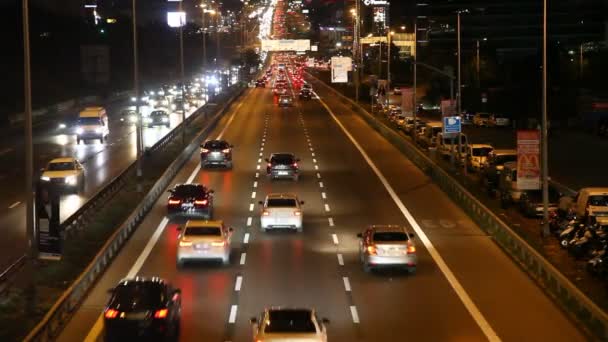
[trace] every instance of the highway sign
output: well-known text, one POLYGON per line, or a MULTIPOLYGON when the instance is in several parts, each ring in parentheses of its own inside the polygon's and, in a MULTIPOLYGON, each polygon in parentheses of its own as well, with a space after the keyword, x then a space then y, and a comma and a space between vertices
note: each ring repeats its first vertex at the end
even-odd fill
POLYGON ((461 117, 457 116, 449 116, 443 118, 443 133, 460 133, 461 131, 461 117))

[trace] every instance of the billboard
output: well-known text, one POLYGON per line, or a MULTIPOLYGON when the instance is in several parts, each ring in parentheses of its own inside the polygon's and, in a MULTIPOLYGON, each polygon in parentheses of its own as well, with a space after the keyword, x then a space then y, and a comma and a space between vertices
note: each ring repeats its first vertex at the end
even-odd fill
POLYGON ((173 27, 177 27, 184 26, 186 22, 186 13, 182 11, 183 12, 167 12, 167 22, 168 26, 173 27))
POLYGON ((441 103, 441 109, 442 117, 452 116, 456 115, 456 102, 453 100, 448 100, 442 100, 441 103))
POLYGON ((262 51, 308 51, 311 49, 310 44, 310 39, 282 40, 262 39, 262 51))
POLYGON ((401 106, 402 110, 402 113, 407 116, 413 116, 413 88, 405 88, 401 89, 401 91, 402 96, 401 97, 402 102, 401 106))
POLYGON ((348 83, 348 71, 352 69, 352 59, 349 57, 331 57, 331 77, 332 83, 348 83))
POLYGON ((516 180, 518 189, 523 190, 533 190, 540 189, 540 175, 541 171, 540 166, 540 130, 517 130, 517 171, 516 180))

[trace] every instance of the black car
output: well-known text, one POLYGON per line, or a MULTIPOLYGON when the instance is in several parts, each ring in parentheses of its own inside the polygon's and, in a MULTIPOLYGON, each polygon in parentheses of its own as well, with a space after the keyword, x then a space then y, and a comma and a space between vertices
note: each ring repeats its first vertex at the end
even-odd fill
POLYGON ((213 195, 214 191, 200 184, 194 183, 188 184, 179 184, 169 190, 170 195, 168 199, 167 207, 169 216, 200 217, 206 219, 211 219, 213 212, 213 195))
POLYGON ((266 84, 265 80, 261 79, 258 79, 256 82, 256 87, 262 87, 264 88, 266 84))
POLYGON ((290 178, 297 181, 299 178, 299 168, 297 163, 300 160, 290 153, 273 153, 270 158, 266 158, 267 164, 267 172, 268 176, 272 179, 281 178, 290 178))
POLYGON ((304 88, 300 90, 299 97, 301 99, 307 99, 307 100, 312 98, 312 93, 309 88, 304 88))
POLYGON ((223 166, 228 168, 232 168, 233 164, 232 157, 232 150, 233 146, 226 141, 222 140, 208 140, 200 146, 201 148, 200 157, 201 155, 201 166, 205 168, 209 166, 223 166))
POLYGON ((110 290, 111 297, 104 311, 105 341, 123 341, 143 339, 148 340, 178 339, 180 329, 181 291, 172 287, 168 282, 158 278, 135 278, 122 280, 117 286, 110 290))
MULTIPOLYGON (((519 202, 521 211, 525 216, 532 217, 542 217, 544 208, 542 194, 542 190, 527 190, 522 192, 519 202)), ((556 211, 561 194, 553 187, 549 185, 549 199, 548 208, 549 212, 556 211)))
POLYGON ((149 116, 144 119, 144 123, 150 128, 156 126, 164 126, 168 128, 170 127, 170 121, 169 114, 164 110, 155 110, 151 112, 149 116))

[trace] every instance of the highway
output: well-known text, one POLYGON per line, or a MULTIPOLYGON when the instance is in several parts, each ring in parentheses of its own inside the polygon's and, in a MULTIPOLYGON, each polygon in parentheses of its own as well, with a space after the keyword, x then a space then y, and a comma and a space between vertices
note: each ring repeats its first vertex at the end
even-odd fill
POLYGON ((211 136, 224 138, 234 145, 234 168, 230 170, 199 170, 199 156, 195 154, 174 180, 174 184, 195 180, 215 190, 215 217, 235 228, 232 259, 229 266, 202 264, 177 270, 175 260, 178 223, 166 220, 165 197, 160 199, 99 281, 59 337, 59 341, 95 341, 103 336, 101 313, 108 298, 107 290, 124 277, 157 276, 167 279, 182 291, 181 341, 251 341, 250 317, 257 316, 264 307, 274 305, 315 307, 321 317, 329 317, 328 336, 329 341, 401 341, 407 339, 430 341, 584 341, 585 337, 565 315, 489 237, 453 202, 402 154, 352 112, 320 87, 314 87, 320 99, 301 102, 290 108, 278 108, 269 89, 250 89, 231 107, 211 136), (419 261, 417 274, 409 275, 390 271, 366 274, 359 263, 357 234, 370 224, 402 224, 415 234, 419 261), (258 202, 269 192, 296 192, 304 202, 304 233, 260 232, 258 202), (265 176, 264 158, 273 152, 294 152, 300 159, 300 181, 269 181, 265 176))
MULTIPOLYGON (((58 130, 58 122, 41 125, 34 133, 34 167, 35 175, 40 175, 36 171, 44 167, 51 159, 63 156, 73 156, 81 161, 85 169, 85 189, 83 193, 62 195, 60 206, 62 222, 73 213, 102 187, 118 175, 136 159, 136 126, 120 121, 121 112, 131 106, 128 99, 105 104, 109 119, 110 133, 106 143, 102 144, 95 140, 77 145, 75 136, 67 130, 58 130)), ((5 139, 0 147, 2 162, 0 166, 0 186, 3 190, 0 202, 0 223, 5 238, 0 241, 0 269, 4 268, 25 252, 27 242, 25 234, 24 171, 24 144, 22 135, 14 139, 5 139)), ((182 116, 178 111, 170 114, 171 128, 159 127, 143 127, 145 147, 150 147, 181 122, 182 116)), ((76 119, 77 111, 70 116, 76 119)), ((186 114, 192 114, 193 110, 186 114)))

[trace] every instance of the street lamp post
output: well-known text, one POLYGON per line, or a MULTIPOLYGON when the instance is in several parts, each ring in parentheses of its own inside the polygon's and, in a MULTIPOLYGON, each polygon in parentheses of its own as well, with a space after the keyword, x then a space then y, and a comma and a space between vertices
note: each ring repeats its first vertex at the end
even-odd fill
POLYGON ((389 91, 391 88, 391 68, 390 70, 391 62, 391 50, 392 36, 393 36, 395 32, 394 31, 390 31, 391 32, 388 32, 388 39, 387 55, 388 59, 387 64, 387 84, 389 91))
POLYGON ((477 85, 478 90, 480 87, 480 43, 479 39, 477 40, 476 41, 476 65, 477 85))
POLYGON ((417 133, 417 101, 416 97, 417 77, 417 20, 415 20, 414 25, 414 32, 413 53, 413 59, 414 63, 413 68, 413 90, 412 88, 413 96, 412 100, 413 102, 413 131, 412 136, 414 143, 416 143, 417 133))
POLYGON ((133 78, 135 102, 135 110, 137 119, 136 123, 137 167, 136 171, 137 181, 137 191, 142 193, 142 183, 143 169, 142 164, 143 140, 142 123, 143 123, 140 110, 140 95, 139 84, 138 61, 138 47, 137 24, 137 0, 132 0, 132 19, 133 63, 133 78))
MULTIPOLYGON (((461 101, 462 97, 461 72, 461 11, 458 11, 457 14, 457 116, 461 117, 461 101)), ((463 135, 459 134, 458 139, 458 154, 462 153, 462 136, 463 135)), ((466 158, 464 163, 463 161, 463 172, 466 178, 467 172, 466 158)))
POLYGON ((25 165, 26 175, 25 179, 26 203, 26 233, 28 241, 28 256, 32 259, 36 258, 37 254, 36 233, 34 223, 34 212, 33 165, 33 148, 32 125, 31 83, 30 45, 29 30, 29 0, 22 0, 23 34, 24 70, 24 123, 25 145, 25 165))
POLYGON ((216 18, 216 66, 217 64, 218 66, 221 55, 220 48, 220 29, 219 27, 220 21, 219 19, 220 15, 217 15, 216 18))
POLYGON ((549 198, 548 189, 548 149, 547 104, 547 22, 547 0, 543 0, 543 45, 542 68, 542 125, 541 129, 542 151, 542 187, 543 209, 543 219, 542 236, 549 236, 548 207, 549 198))
MULTIPOLYGON (((180 55, 180 86, 182 97, 181 105, 182 119, 182 144, 186 145, 185 144, 186 140, 186 122, 185 103, 186 93, 185 95, 184 76, 184 50, 183 31, 183 27, 185 24, 185 20, 182 22, 183 17, 180 15, 179 35, 180 55)), ((182 1, 179 1, 179 12, 181 13, 183 10, 182 1)))
POLYGON ((202 20, 203 40, 203 65, 206 69, 207 63, 207 58, 206 37, 207 32, 206 25, 206 20, 205 22, 206 17, 205 14, 208 14, 213 16, 215 14, 215 10, 211 10, 204 8, 208 5, 204 4, 200 6, 202 6, 202 20))

